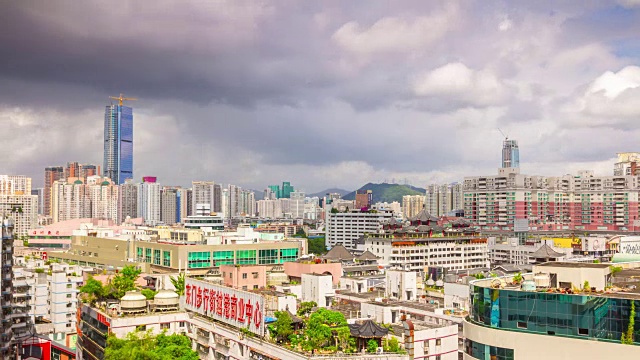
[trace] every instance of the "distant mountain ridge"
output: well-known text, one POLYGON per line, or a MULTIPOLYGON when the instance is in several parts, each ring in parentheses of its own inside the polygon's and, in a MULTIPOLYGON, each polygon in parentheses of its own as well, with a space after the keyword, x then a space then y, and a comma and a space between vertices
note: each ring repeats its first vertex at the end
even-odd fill
POLYGON ((326 194, 331 193, 338 193, 342 196, 346 195, 347 194, 351 191, 338 188, 330 188, 316 193, 305 195, 308 197, 316 197, 321 198, 325 196, 326 194))
MULTIPOLYGON (((372 183, 368 183, 357 190, 371 190, 373 193, 373 203, 380 202, 394 202, 392 201, 402 202, 402 197, 406 195, 425 195, 426 189, 421 188, 410 185, 406 185, 383 183, 378 184, 372 183)), ((356 191, 353 191, 341 197, 346 200, 354 200, 355 198, 356 191)))

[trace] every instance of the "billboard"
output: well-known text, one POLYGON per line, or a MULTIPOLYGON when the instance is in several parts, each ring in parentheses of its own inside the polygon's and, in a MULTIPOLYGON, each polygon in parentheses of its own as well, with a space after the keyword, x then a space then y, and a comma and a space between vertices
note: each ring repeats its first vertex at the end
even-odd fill
POLYGON ((640 255, 640 236, 624 236, 620 238, 619 253, 622 254, 636 255, 640 255))
POLYGON ((264 305, 264 299, 261 295, 249 292, 234 289, 191 278, 185 279, 185 309, 214 319, 239 328, 246 328, 250 331, 260 336, 264 335, 264 321, 263 317, 264 305))

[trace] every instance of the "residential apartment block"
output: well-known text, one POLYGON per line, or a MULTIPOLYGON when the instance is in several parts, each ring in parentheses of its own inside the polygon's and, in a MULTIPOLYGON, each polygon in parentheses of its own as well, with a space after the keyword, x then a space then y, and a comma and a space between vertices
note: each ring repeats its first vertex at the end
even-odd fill
POLYGON ((427 186, 425 197, 425 209, 431 214, 435 216, 444 216, 454 210, 458 210, 463 208, 463 188, 462 184, 456 183, 449 184, 433 184, 427 186))
POLYGON ((425 196, 421 195, 406 195, 402 197, 402 213, 405 219, 407 219, 416 216, 423 208, 425 204, 425 196))
POLYGON ((327 214, 326 227, 326 245, 332 247, 337 245, 341 245, 350 250, 355 250, 355 241, 359 238, 368 233, 376 233, 380 231, 382 222, 391 218, 394 214, 390 211, 374 212, 361 212, 357 210, 346 212, 330 212, 327 214))
POLYGON ((465 177, 464 182, 464 217, 484 230, 514 230, 514 225, 521 219, 528 224, 528 230, 587 230, 634 231, 640 228, 638 212, 639 177, 630 175, 620 176, 594 176, 592 171, 583 171, 575 175, 566 175, 558 177, 533 176, 520 174, 518 168, 499 169, 498 175, 474 177, 465 177))

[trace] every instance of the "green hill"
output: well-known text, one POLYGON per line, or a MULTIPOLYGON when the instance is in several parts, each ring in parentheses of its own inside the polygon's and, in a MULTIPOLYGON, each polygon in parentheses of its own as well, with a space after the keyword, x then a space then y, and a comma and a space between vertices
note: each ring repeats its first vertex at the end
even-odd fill
MULTIPOLYGON (((369 183, 357 190, 371 190, 373 193, 373 203, 380 202, 391 202, 396 201, 401 203, 404 195, 425 195, 425 189, 414 187, 410 185, 406 185, 383 183, 379 184, 369 183)), ((356 192, 354 191, 343 196, 342 198, 348 200, 354 200, 356 192)))

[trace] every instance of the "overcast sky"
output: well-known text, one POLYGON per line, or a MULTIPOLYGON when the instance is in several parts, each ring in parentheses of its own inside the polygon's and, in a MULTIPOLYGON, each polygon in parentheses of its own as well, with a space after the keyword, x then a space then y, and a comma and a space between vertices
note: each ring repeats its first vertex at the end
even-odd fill
POLYGON ((0 1, 0 138, 4 155, 0 159, 0 173, 32 175, 35 185, 42 185, 44 167, 74 161, 102 165, 104 108, 120 91, 139 100, 130 103, 134 109, 134 176, 156 175, 163 185, 187 185, 193 180, 212 180, 257 189, 286 180, 310 193, 333 186, 352 190, 368 182, 403 181, 422 187, 431 182, 460 181, 466 176, 494 174, 499 166, 502 137, 498 129, 519 142, 522 173, 560 175, 590 168, 603 175, 611 174, 616 152, 640 150, 640 0, 602 1, 442 1, 192 1, 0 1))

